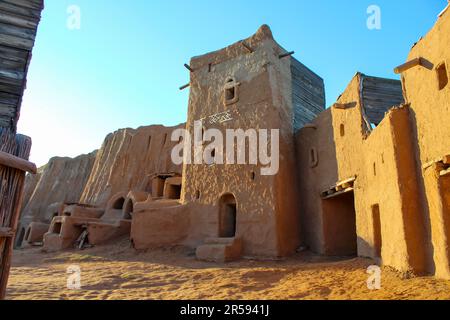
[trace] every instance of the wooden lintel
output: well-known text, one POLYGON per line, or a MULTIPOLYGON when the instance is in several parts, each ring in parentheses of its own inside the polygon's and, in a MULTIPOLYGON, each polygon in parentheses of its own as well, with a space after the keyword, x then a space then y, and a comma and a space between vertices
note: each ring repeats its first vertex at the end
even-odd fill
POLYGON ((1 165, 27 172, 34 174, 38 173, 37 172, 37 169, 35 164, 33 163, 5 152, 1 151, 0 152, 0 165, 1 165))
POLYGON ((352 186, 354 181, 356 180, 356 176, 349 178, 345 180, 341 181, 336 184, 338 186, 352 186))
POLYGON ((396 74, 400 74, 414 67, 423 65, 423 61, 421 57, 420 57, 413 59, 395 68, 394 71, 396 74))
POLYGON ((332 193, 326 196, 324 195, 322 195, 322 199, 324 200, 339 196, 344 194, 347 193, 354 191, 354 189, 353 187, 349 187, 351 188, 343 189, 343 190, 332 193))

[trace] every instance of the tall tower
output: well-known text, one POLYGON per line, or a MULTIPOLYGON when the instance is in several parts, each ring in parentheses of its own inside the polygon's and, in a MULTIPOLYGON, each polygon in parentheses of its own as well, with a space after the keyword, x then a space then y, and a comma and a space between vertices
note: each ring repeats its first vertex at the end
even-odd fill
POLYGON ((276 43, 268 26, 264 25, 252 36, 221 50, 192 58, 190 63, 191 75, 187 129, 195 140, 195 124, 201 123, 200 139, 206 148, 209 144, 207 136, 202 136, 210 129, 216 129, 223 133, 224 146, 230 144, 226 129, 240 130, 246 134, 245 148, 238 146, 238 139, 233 140, 235 154, 246 151, 245 164, 228 164, 223 154, 224 165, 217 160, 222 154, 218 149, 210 150, 212 161, 199 164, 184 163, 182 201, 193 205, 200 219, 207 219, 209 227, 205 231, 205 236, 222 237, 237 237, 243 240, 245 256, 284 256, 294 252, 299 243, 298 198, 296 191, 297 180, 295 165, 294 133, 325 109, 324 81, 294 58, 276 43), (267 164, 259 157, 256 163, 250 161, 249 151, 251 143, 249 139, 253 130, 257 133, 259 154, 261 151, 261 130, 267 130, 269 145, 265 150, 274 162, 267 164), (273 141, 279 141, 279 154, 273 147, 273 141), (279 139, 274 140, 276 135, 273 130, 278 130, 279 139), (279 170, 276 170, 275 159, 279 161, 279 170), (270 154, 271 147, 275 154, 270 154))

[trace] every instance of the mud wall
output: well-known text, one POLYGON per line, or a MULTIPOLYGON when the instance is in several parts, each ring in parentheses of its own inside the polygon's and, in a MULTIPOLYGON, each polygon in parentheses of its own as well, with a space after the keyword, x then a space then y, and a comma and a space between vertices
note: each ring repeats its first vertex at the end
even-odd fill
POLYGON ((23 208, 22 219, 33 221, 49 222, 52 213, 48 210, 50 206, 62 202, 78 202, 90 173, 95 159, 96 151, 89 154, 79 156, 75 158, 65 158, 57 157, 50 159, 49 163, 40 168, 36 176, 31 175, 27 177, 25 191, 25 200, 28 199, 23 208))
POLYGON ((137 129, 121 129, 107 136, 97 154, 92 170, 80 199, 80 202, 101 207, 105 207, 109 199, 116 194, 120 192, 127 192, 132 190, 143 191, 148 190, 151 182, 150 178, 153 174, 160 173, 176 173, 181 174, 181 166, 174 165, 171 159, 171 150, 179 142, 171 142, 171 135, 174 129, 180 128, 184 128, 184 124, 175 127, 153 126, 141 127, 137 129))

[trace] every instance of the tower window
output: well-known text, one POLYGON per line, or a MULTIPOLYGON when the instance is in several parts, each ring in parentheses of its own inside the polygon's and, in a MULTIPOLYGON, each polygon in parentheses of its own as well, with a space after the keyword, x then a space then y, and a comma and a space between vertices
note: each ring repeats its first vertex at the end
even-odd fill
POLYGON ((238 102, 239 98, 239 91, 238 89, 240 84, 239 83, 235 81, 235 79, 230 77, 226 80, 224 88, 224 94, 225 104, 228 105, 238 102))
POLYGON ((444 62, 439 65, 438 65, 436 69, 438 81, 438 86, 439 90, 442 90, 447 86, 448 82, 448 74, 445 62, 444 62))
POLYGON ((341 124, 340 127, 340 136, 343 137, 345 136, 345 128, 344 124, 341 124))

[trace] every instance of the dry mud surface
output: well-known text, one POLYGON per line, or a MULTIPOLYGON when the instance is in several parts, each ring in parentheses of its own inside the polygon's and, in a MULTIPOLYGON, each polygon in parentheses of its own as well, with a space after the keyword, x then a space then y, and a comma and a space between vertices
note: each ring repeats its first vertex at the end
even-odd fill
POLYGON ((176 248, 138 252, 130 248, 129 240, 123 240, 114 244, 80 251, 74 250, 51 254, 41 252, 39 248, 24 249, 15 252, 7 294, 7 299, 89 299, 251 299, 450 299, 450 281, 436 280, 431 277, 403 279, 402 275, 387 268, 382 269, 382 289, 374 291, 368 289, 366 283, 368 276, 365 269, 374 263, 367 259, 323 258, 306 252, 282 261, 264 261, 244 260, 239 262, 221 265, 197 261, 193 251, 185 248, 176 248), (81 269, 81 278, 82 288, 78 290, 67 290, 67 268, 71 265, 78 265, 81 269))

